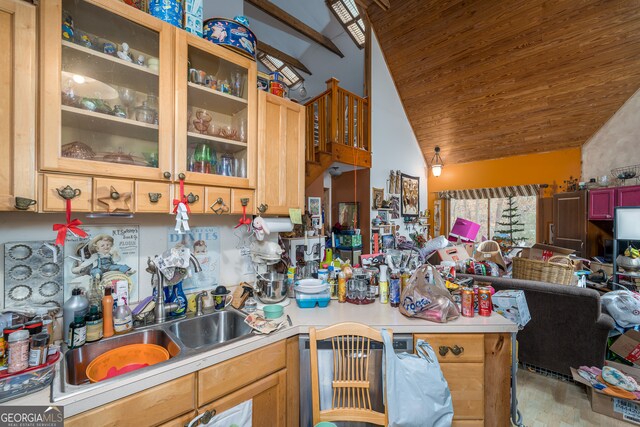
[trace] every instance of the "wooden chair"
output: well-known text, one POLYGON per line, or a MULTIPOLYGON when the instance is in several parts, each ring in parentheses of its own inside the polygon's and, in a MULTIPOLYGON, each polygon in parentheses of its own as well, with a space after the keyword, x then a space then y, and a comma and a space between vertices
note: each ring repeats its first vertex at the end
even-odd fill
MULTIPOLYGON (((323 421, 349 421, 366 422, 378 425, 387 426, 387 409, 384 413, 373 411, 369 389, 369 369, 368 364, 371 339, 382 343, 382 337, 379 331, 362 324, 350 322, 337 324, 323 329, 310 328, 310 351, 312 402, 313 425, 323 421), (320 410, 320 398, 317 341, 331 339, 333 354, 333 369, 331 409, 320 410)), ((392 338, 392 331, 388 331, 392 338)))

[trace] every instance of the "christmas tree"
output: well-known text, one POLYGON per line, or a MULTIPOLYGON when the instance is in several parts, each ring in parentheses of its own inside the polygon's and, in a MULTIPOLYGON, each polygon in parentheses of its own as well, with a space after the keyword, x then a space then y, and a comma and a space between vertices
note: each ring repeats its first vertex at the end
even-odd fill
POLYGON ((509 196, 507 202, 508 208, 503 209, 501 217, 503 221, 498 221, 495 232, 501 234, 509 236, 504 243, 508 246, 513 246, 514 242, 514 234, 519 233, 524 231, 524 224, 520 220, 520 215, 518 212, 518 208, 513 196, 509 196))

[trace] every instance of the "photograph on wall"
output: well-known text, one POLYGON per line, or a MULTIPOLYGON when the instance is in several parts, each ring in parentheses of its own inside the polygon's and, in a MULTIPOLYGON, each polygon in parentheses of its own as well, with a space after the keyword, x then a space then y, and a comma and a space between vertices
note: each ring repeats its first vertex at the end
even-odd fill
POLYGON ((183 281, 183 291, 187 293, 214 288, 220 284, 220 236, 218 227, 194 227, 184 234, 179 234, 172 228, 168 228, 168 249, 174 248, 185 247, 189 249, 195 256, 203 271, 196 273, 192 273, 192 276, 183 281))
POLYGON ((401 216, 406 217, 417 217, 419 214, 419 177, 415 177, 401 173, 401 216))
POLYGON ((342 227, 346 229, 354 229, 358 227, 359 221, 359 203, 355 202, 342 202, 338 204, 338 214, 339 222, 342 227))
POLYGON ((379 210, 378 213, 378 217, 380 218, 381 222, 385 224, 389 222, 389 211, 387 210, 379 210))
POLYGON ((81 238, 69 233, 64 249, 64 273, 65 277, 64 294, 64 301, 71 297, 73 288, 82 288, 86 294, 104 295, 104 288, 110 286, 115 290, 117 281, 126 281, 128 285, 128 304, 139 301, 138 282, 140 236, 138 225, 101 225, 99 226, 85 226, 81 227, 88 233, 87 238, 81 238))
POLYGON ((378 209, 382 207, 382 204, 384 200, 384 188, 380 188, 372 187, 372 209, 378 209))
POLYGON ((391 215, 390 219, 399 219, 400 217, 400 197, 396 195, 394 195, 389 197, 389 206, 391 210, 391 215))
POLYGON ((434 213, 433 217, 434 233, 434 237, 436 237, 440 236, 441 224, 441 217, 442 201, 443 200, 439 199, 434 201, 434 213))
POLYGON ((314 217, 320 217, 321 215, 321 198, 319 197, 308 197, 308 210, 311 216, 314 217))

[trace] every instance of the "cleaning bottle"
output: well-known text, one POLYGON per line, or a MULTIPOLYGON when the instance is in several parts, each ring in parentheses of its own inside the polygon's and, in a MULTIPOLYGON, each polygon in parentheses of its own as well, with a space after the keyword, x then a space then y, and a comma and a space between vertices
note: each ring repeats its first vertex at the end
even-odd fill
POLYGON ((94 342, 100 340, 103 336, 103 316, 99 311, 97 305, 91 305, 89 313, 85 316, 85 320, 87 329, 86 342, 94 342))
POLYGON ((380 271, 379 289, 380 297, 380 302, 386 305, 389 301, 389 284, 387 280, 387 271, 388 265, 379 265, 380 271))
POLYGON ((187 306, 187 299, 182 287, 182 280, 174 285, 172 289, 171 302, 175 302, 178 306, 176 310, 171 313, 172 316, 180 316, 185 314, 187 306))
POLYGON ((123 297, 118 297, 117 307, 113 313, 114 330, 115 334, 123 334, 129 332, 133 327, 133 322, 132 313, 130 309, 126 303, 126 299, 123 297))
POLYGON ((112 289, 109 287, 105 287, 105 294, 102 300, 103 314, 103 337, 107 338, 114 335, 113 318, 113 305, 114 303, 112 295, 112 289))
POLYGON ((80 347, 84 345, 86 341, 86 324, 82 315, 76 315, 74 321, 70 325, 68 334, 69 338, 67 342, 70 349, 76 348, 80 347))
POLYGON ((89 302, 87 298, 83 296, 80 288, 74 288, 72 291, 72 296, 63 304, 63 338, 65 342, 69 342, 69 331, 70 325, 74 322, 75 316, 80 316, 84 318, 89 309, 89 302))

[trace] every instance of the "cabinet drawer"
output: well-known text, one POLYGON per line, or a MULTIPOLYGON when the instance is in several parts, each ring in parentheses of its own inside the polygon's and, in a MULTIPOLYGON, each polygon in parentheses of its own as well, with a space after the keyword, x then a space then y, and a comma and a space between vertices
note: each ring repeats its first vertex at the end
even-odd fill
POLYGON ((102 178, 94 178, 93 209, 96 212, 132 212, 134 205, 134 185, 133 181, 102 178), (113 199, 111 195, 115 191, 118 195, 118 199, 113 199))
POLYGON ((198 413, 195 409, 191 411, 160 425, 159 427, 183 427, 189 424, 190 421, 197 417, 198 413))
POLYGON ((484 427, 484 421, 482 420, 456 420, 454 419, 452 423, 452 427, 484 427))
POLYGON ((444 376, 448 383, 451 392, 454 414, 454 419, 470 419, 475 420, 484 418, 484 365, 481 363, 442 363, 441 368, 444 376))
POLYGON ((231 190, 227 188, 213 187, 207 187, 205 190, 205 213, 212 214, 227 214, 230 212, 231 200, 231 190))
MULTIPOLYGON (((184 185, 184 195, 188 197, 191 193, 195 198, 196 200, 192 203, 189 204, 190 212, 196 214, 204 213, 204 196, 205 190, 203 186, 189 185, 184 185)), ((176 199, 179 198, 180 192, 180 187, 177 183, 174 187, 174 194, 176 199)))
POLYGON ((171 185, 166 183, 160 183, 136 181, 135 184, 135 211, 140 212, 169 213, 172 208, 172 202, 171 185), (157 200, 155 202, 151 200, 157 200))
POLYGON ((210 402, 258 380, 285 367, 285 360, 286 354, 285 341, 280 341, 269 346, 229 360, 202 370, 198 371, 198 408, 210 402))
POLYGON ((418 339, 422 339, 430 344, 436 353, 438 358, 439 362, 443 363, 452 362, 484 362, 484 334, 414 334, 414 344, 418 339), (464 349, 462 353, 456 356, 450 349, 444 357, 439 352, 441 346, 452 347, 457 346, 464 349))
POLYGON ((78 176, 45 174, 43 177, 42 193, 42 208, 44 212, 59 211, 65 211, 66 207, 65 199, 60 196, 57 191, 69 186, 74 190, 79 190, 78 195, 72 199, 72 211, 77 212, 91 212, 92 208, 92 178, 78 176))
POLYGON ((242 203, 242 199, 246 198, 249 199, 246 209, 246 215, 253 215, 255 212, 255 190, 235 189, 231 189, 231 214, 242 214, 243 210, 242 203))
POLYGON ((71 427, 99 426, 156 425, 173 420, 179 416, 195 409, 194 404, 195 375, 191 374, 155 387, 148 389, 65 420, 64 425, 71 427))

